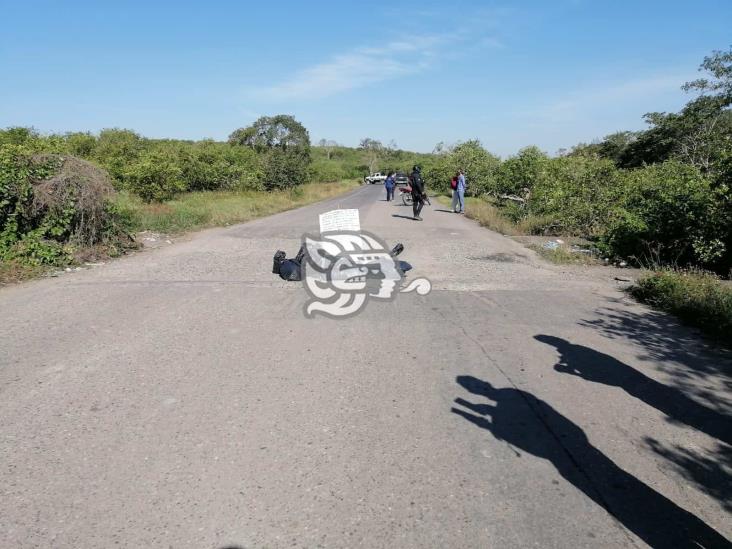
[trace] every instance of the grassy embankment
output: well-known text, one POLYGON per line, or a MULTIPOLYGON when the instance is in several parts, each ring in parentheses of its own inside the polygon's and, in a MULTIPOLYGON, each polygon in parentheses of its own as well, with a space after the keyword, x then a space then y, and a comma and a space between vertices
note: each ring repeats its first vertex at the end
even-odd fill
POLYGON ((277 213, 334 197, 358 186, 358 180, 347 180, 333 183, 311 183, 283 191, 261 192, 256 191, 240 192, 224 191, 192 192, 179 195, 174 199, 161 203, 145 203, 133 194, 121 193, 117 196, 116 201, 119 208, 129 219, 134 231, 151 231, 167 233, 178 233, 210 227, 230 225, 277 213))
POLYGON ((639 279, 634 286, 630 288, 630 292, 636 299, 655 308, 673 313, 685 323, 699 328, 708 335, 725 342, 729 345, 732 341, 732 286, 725 284, 712 274, 701 271, 666 269, 648 273, 639 279))

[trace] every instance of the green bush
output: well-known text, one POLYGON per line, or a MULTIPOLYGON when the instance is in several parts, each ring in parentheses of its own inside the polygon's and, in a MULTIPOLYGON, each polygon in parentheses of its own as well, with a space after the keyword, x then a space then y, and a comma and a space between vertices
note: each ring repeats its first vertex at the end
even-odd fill
POLYGON ((178 153, 182 179, 187 190, 193 191, 206 190, 258 190, 262 188, 262 170, 259 158, 251 149, 208 141, 204 141, 191 146, 181 147, 178 153))
POLYGON ((515 156, 510 157, 501 163, 497 175, 497 190, 502 193, 522 196, 527 194, 537 183, 544 181, 547 175, 547 167, 549 163, 549 157, 534 145, 523 149, 515 156))
POLYGON ((8 127, 0 131, 0 145, 10 145, 25 146, 31 148, 33 142, 40 140, 40 135, 33 127, 8 127))
POLYGON ((66 148, 69 154, 82 158, 87 159, 93 158, 97 144, 97 138, 89 132, 75 132, 73 133, 67 133, 64 137, 66 148))
POLYGON ((719 260, 727 251, 715 232, 718 227, 715 212, 717 202, 709 180, 695 167, 675 161, 666 162, 624 172, 623 177, 622 194, 613 197, 613 211, 600 242, 611 252, 618 256, 634 258, 641 263, 659 263, 711 265, 719 260))
POLYGON ((699 271, 684 271, 662 270, 641 277, 630 290, 631 294, 639 300, 654 307, 671 312, 687 323, 698 327, 713 336, 729 341, 729 336, 732 332, 732 287, 724 285, 715 275, 699 271))
POLYGON ((94 152, 93 158, 108 171, 118 184, 118 186, 122 186, 123 181, 130 164, 137 161, 145 148, 145 141, 134 131, 114 128, 101 130, 94 152))
POLYGON ((0 260, 35 265, 56 265, 68 262, 78 248, 104 243, 115 245, 122 239, 130 243, 127 236, 114 221, 114 212, 108 209, 108 200, 113 192, 110 178, 104 170, 88 162, 74 157, 51 154, 35 154, 26 145, 0 145, 0 260))
POLYGON ((467 193, 471 196, 478 196, 482 194, 495 194, 498 189, 497 176, 500 160, 483 148, 478 140, 471 140, 460 144, 437 156, 423 171, 425 182, 430 189, 439 192, 450 193, 450 181, 460 168, 464 171, 468 185, 467 193))
POLYGON ((576 234, 586 236, 596 236, 601 234, 608 221, 613 200, 622 194, 620 174, 612 161, 583 156, 555 158, 547 161, 542 170, 542 176, 535 180, 528 204, 528 213, 551 221, 553 228, 568 234, 576 234))
POLYGON ((42 135, 33 128, 29 127, 11 127, 0 131, 0 145, 15 145, 22 146, 28 153, 56 153, 60 154, 69 152, 63 137, 55 134, 47 136, 42 135))
POLYGON ((309 173, 309 180, 316 182, 333 182, 350 178, 357 178, 359 175, 348 174, 341 163, 323 158, 317 158, 311 165, 309 173))
MULTIPOLYGON (((31 151, 26 146, 17 144, 2 144, 0 148, 0 259, 10 259, 23 254, 23 250, 16 247, 24 238, 29 238, 22 246, 37 256, 43 256, 39 249, 44 232, 43 227, 44 223, 34 215, 33 202, 34 196, 32 182, 50 176, 57 166, 51 161, 42 163, 33 161, 31 151)), ((18 142, 28 142, 19 138, 18 142)))
POLYGON ((183 173, 173 156, 157 151, 143 153, 138 160, 129 166, 123 175, 126 188, 140 196, 145 202, 169 200, 177 193, 186 190, 185 184, 182 178, 183 173))
POLYGON ((309 162, 308 157, 298 150, 291 150, 273 149, 263 153, 264 177, 264 185, 266 190, 279 190, 300 185, 308 181, 309 171, 309 162))

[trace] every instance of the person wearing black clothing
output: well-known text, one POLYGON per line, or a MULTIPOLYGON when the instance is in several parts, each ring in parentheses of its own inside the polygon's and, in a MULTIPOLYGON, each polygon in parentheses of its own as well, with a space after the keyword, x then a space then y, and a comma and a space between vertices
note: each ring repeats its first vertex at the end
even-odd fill
POLYGON ((415 220, 422 220, 420 214, 425 202, 425 196, 424 183, 421 174, 421 170, 419 166, 414 166, 412 173, 410 176, 413 201, 413 216, 415 220))

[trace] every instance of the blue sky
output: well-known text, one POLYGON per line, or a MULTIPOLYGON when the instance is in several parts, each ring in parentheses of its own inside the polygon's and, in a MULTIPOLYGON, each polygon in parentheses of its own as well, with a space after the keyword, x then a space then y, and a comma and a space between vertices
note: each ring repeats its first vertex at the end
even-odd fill
POLYGON ((566 0, 497 2, 301 1, 253 2, 141 2, 0 0, 0 127, 29 124, 44 132, 129 127, 148 137, 225 138, 235 128, 248 125, 260 115, 287 113, 302 121, 315 141, 325 137, 352 146, 365 136, 396 143, 402 148, 430 152, 436 143, 479 138, 488 149, 504 157, 531 143, 551 152, 619 130, 642 128, 644 112, 677 110, 688 98, 679 88, 684 81, 697 77, 697 68, 705 55, 732 44, 732 0, 660 1, 620 1, 566 0))

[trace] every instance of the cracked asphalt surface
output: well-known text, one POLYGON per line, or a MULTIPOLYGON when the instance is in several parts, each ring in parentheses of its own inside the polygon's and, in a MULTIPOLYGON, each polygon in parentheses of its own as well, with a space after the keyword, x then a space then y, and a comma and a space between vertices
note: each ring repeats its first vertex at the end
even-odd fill
POLYGON ((407 207, 383 201, 381 187, 364 186, 343 197, 241 225, 204 231, 171 246, 137 254, 92 269, 0 289, 0 547, 497 547, 725 547, 732 533, 730 386, 731 358, 673 320, 627 299, 608 270, 561 267, 543 263, 533 252, 435 204, 424 208, 424 222, 409 221, 407 207), (302 233, 317 230, 317 214, 338 207, 360 209, 362 228, 406 247, 402 257, 415 266, 409 278, 428 277, 434 286, 430 295, 401 294, 393 302, 370 302, 361 314, 345 320, 303 317, 305 291, 299 283, 286 283, 270 273, 273 252, 281 248, 294 257, 302 233))

